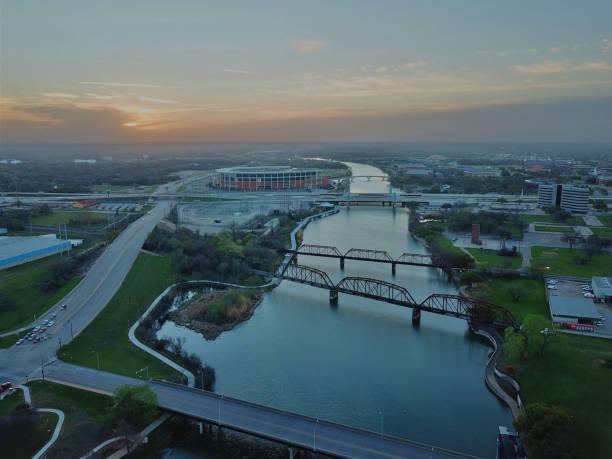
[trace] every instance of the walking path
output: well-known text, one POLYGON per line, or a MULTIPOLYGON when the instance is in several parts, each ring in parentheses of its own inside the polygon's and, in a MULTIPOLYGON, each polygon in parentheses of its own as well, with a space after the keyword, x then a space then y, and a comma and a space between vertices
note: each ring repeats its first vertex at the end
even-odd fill
MULTIPOLYGON (((58 417, 58 422, 51 438, 33 457, 33 459, 37 459, 44 455, 49 448, 54 444, 59 436, 65 418, 65 414, 60 410, 49 408, 39 408, 35 411, 40 412, 47 412, 56 414, 58 417)), ((24 385, 17 385, 16 388, 22 390, 23 392, 25 402, 29 405, 32 405, 30 391, 28 387, 24 385)))

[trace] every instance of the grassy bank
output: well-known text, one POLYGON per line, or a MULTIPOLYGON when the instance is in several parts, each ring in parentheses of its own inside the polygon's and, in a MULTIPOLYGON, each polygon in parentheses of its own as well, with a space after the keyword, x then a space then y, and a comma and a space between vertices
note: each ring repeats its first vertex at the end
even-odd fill
POLYGON ((174 370, 132 344, 128 338, 128 331, 131 326, 161 292, 171 283, 173 278, 168 258, 144 253, 140 253, 122 285, 106 307, 86 329, 70 344, 62 347, 58 355, 63 361, 93 368, 97 367, 96 351, 98 352, 101 370, 122 374, 134 377, 138 369, 148 366, 150 377, 178 380, 183 377, 174 370))
POLYGON ((512 362, 517 368, 518 380, 521 386, 521 393, 524 403, 544 402, 569 408, 575 413, 574 424, 576 428, 576 442, 582 452, 581 457, 612 457, 612 391, 612 369, 602 364, 602 359, 612 359, 612 341, 582 336, 562 335, 560 340, 549 347, 543 357, 534 357, 528 360, 512 362))
POLYGON ((6 277, 0 280, 0 290, 5 294, 13 298, 16 304, 16 308, 6 311, 0 311, 0 332, 9 331, 28 324, 41 315, 65 296, 80 282, 83 276, 74 277, 61 287, 53 292, 48 293, 44 292, 37 288, 37 284, 41 283, 47 279, 48 273, 47 268, 43 267, 37 269, 26 271, 11 277, 6 277))
POLYGON ((483 282, 491 296, 491 301, 496 304, 505 307, 520 321, 528 314, 538 314, 549 318, 549 311, 546 298, 544 283, 542 280, 526 279, 488 279, 483 282), (511 289, 518 289, 520 292, 519 300, 515 300, 512 295, 511 289))
POLYGON ((600 236, 598 237, 612 238, 612 228, 608 227, 591 227, 591 229, 595 235, 600 236))
POLYGON ((60 437, 56 443, 44 457, 50 458, 80 457, 103 440, 112 436, 104 427, 98 417, 104 413, 111 399, 107 396, 66 386, 40 381, 35 381, 28 384, 31 390, 32 402, 34 406, 59 409, 65 413, 65 419, 60 437))
POLYGON ((496 267, 499 268, 508 268, 517 269, 521 267, 522 261, 522 255, 520 252, 515 256, 512 257, 508 256, 502 256, 497 253, 497 251, 471 248, 465 249, 475 258, 480 268, 496 267))
POLYGON ((549 226, 535 225, 535 230, 538 231, 547 232, 551 232, 570 233, 574 231, 572 227, 568 226, 549 226))
POLYGON ((593 256, 590 260, 585 250, 564 248, 557 248, 534 246, 531 250, 532 260, 531 267, 536 270, 540 270, 546 274, 581 277, 602 276, 609 276, 612 265, 612 256, 604 252, 593 256))
POLYGON ((447 238, 443 237, 440 237, 435 240, 435 242, 441 249, 459 255, 464 255, 464 252, 459 248, 453 245, 451 241, 447 238))
POLYGON ((94 229, 103 226, 107 223, 108 213, 94 212, 83 210, 56 210, 49 214, 38 216, 32 219, 32 225, 45 226, 57 226, 60 224, 64 224, 86 228, 90 227, 94 229))
POLYGON ((5 348, 7 348, 13 346, 17 340, 23 337, 28 331, 26 329, 25 331, 6 336, 7 337, 0 337, 0 349, 5 348))

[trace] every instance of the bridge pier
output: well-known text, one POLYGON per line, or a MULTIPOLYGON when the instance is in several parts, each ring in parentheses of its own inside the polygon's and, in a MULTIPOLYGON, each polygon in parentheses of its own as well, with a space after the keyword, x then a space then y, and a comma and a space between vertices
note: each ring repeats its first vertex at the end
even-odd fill
POLYGON ((294 459, 295 455, 295 449, 291 447, 289 449, 289 459, 294 459))
POLYGON ((340 269, 343 270, 344 270, 345 257, 344 259, 344 257, 340 257, 340 269))
POLYGON ((421 314, 421 310, 418 308, 413 308, 412 313, 412 320, 413 324, 419 324, 420 322, 421 314))
POLYGON ((298 257, 297 253, 294 253, 294 254, 291 260, 291 263, 296 264, 298 263, 298 257))
POLYGON ((396 263, 392 263, 392 275, 394 275, 395 277, 396 273, 396 263))
POLYGON ((329 298, 330 304, 334 306, 338 304, 338 298, 339 294, 338 290, 335 289, 331 289, 329 298))

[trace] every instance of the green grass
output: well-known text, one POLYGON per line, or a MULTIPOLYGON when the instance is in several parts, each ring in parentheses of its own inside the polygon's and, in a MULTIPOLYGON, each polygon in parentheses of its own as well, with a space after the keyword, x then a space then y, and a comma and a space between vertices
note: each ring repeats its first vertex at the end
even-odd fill
MULTIPOLYGON (((521 220, 528 223, 540 222, 545 223, 555 223, 550 215, 547 214, 543 215, 525 214, 521 214, 520 217, 521 220)), ((572 216, 567 221, 563 222, 558 223, 564 223, 570 225, 584 225, 585 223, 581 216, 572 216)))
POLYGON ((576 441, 582 451, 581 457, 612 457, 612 368, 597 363, 596 359, 612 359, 612 340, 562 334, 556 343, 547 348, 544 357, 534 357, 526 361, 511 362, 517 366, 518 381, 521 386, 521 397, 525 403, 542 402, 568 407, 574 412, 577 435, 576 441))
POLYGON ((491 293, 491 301, 508 309, 519 322, 528 314, 538 314, 546 317, 550 317, 546 296, 544 284, 543 280, 525 279, 488 279, 483 282, 491 293), (508 292, 509 288, 519 287, 522 293, 519 301, 515 301, 508 292))
POLYGON ((608 227, 612 227, 612 215, 596 215, 596 216, 600 221, 603 224, 608 227))
POLYGON ((25 331, 6 336, 7 337, 0 337, 0 349, 5 348, 7 348, 13 346, 16 342, 18 340, 24 336, 28 332, 26 329, 25 331))
POLYGON ((591 229, 595 235, 599 236, 600 237, 612 238, 612 228, 608 227, 591 227, 591 229))
POLYGON ((5 396, 0 402, 0 417, 4 417, 8 415, 14 411, 16 407, 24 403, 23 392, 20 390, 14 390, 12 394, 5 396))
POLYGON ((540 270, 549 275, 557 275, 581 277, 604 276, 609 276, 612 269, 612 256, 604 252, 598 255, 594 255, 590 261, 587 255, 582 249, 557 248, 534 246, 531 250, 532 260, 531 267, 536 270, 540 270))
POLYGON ((510 257, 498 255, 497 251, 471 248, 465 249, 476 259, 478 266, 483 268, 490 267, 520 269, 522 262, 522 254, 518 252, 517 256, 510 257))
POLYGON ((35 381, 28 384, 31 391, 32 401, 35 406, 59 409, 65 413, 65 419, 60 437, 49 451, 45 457, 50 458, 80 457, 101 442, 101 438, 109 438, 113 436, 103 425, 99 418, 105 411, 111 397, 67 386, 41 381, 35 381))
POLYGON ((451 241, 447 238, 443 237, 440 237, 436 239, 436 244, 442 249, 453 253, 460 254, 464 254, 464 252, 459 248, 453 245, 451 241))
POLYGON ((16 300, 17 306, 14 310, 0 312, 0 332, 9 331, 28 324, 45 312, 69 293, 81 280, 84 276, 79 276, 72 279, 63 286, 54 292, 50 293, 43 293, 35 286, 39 283, 45 280, 47 276, 47 268, 40 268, 33 270, 24 272, 16 276, 0 280, 0 289, 7 295, 12 297, 16 300))
POLYGON ((107 223, 107 213, 93 212, 85 210, 55 210, 51 214, 38 216, 32 219, 32 224, 42 226, 56 226, 60 224, 69 224, 71 220, 77 220, 80 222, 78 226, 83 227, 90 227, 95 228, 103 226, 107 223))
POLYGON ((120 288, 103 311, 96 318, 72 343, 61 348, 58 355, 64 361, 96 369, 97 365, 95 350, 99 353, 101 370, 122 374, 134 377, 137 370, 149 366, 150 377, 176 380, 182 378, 180 374, 157 359, 134 346, 128 339, 129 328, 152 302, 172 281, 169 258, 140 253, 135 263, 120 288))
POLYGON ((537 231, 552 232, 556 232, 569 233, 574 232, 573 228, 568 226, 549 226, 535 225, 535 230, 537 231))

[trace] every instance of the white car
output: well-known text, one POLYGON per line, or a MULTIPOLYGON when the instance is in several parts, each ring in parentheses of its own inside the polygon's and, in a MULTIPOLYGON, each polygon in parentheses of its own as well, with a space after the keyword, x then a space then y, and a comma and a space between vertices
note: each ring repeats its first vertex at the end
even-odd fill
POLYGON ((554 285, 548 285, 547 288, 552 290, 556 290, 558 288, 554 285))

